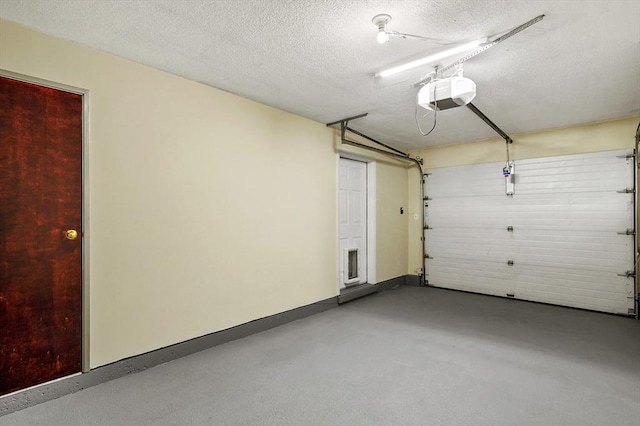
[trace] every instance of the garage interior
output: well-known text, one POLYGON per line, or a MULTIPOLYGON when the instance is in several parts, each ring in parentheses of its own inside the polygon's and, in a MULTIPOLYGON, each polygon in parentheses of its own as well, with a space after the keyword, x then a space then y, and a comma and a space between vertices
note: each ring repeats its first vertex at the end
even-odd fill
POLYGON ((2 137, 0 195, 0 335, 0 424, 600 424, 631 425, 640 417, 640 324, 638 320, 637 157, 640 129, 640 4, 636 1, 539 2, 435 1, 217 1, 0 1, 0 96, 6 108, 0 115, 2 137), (62 250, 67 266, 43 243, 48 237, 62 250), (73 191, 60 185, 73 179, 73 191))

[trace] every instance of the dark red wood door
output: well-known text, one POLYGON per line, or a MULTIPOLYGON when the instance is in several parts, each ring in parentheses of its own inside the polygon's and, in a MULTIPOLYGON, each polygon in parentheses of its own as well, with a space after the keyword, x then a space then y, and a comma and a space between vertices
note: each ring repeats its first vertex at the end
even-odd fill
POLYGON ((81 371, 82 345, 82 232, 81 228, 82 184, 82 96, 0 76, 0 395, 81 371), (77 239, 67 239, 66 230, 77 230, 77 239))

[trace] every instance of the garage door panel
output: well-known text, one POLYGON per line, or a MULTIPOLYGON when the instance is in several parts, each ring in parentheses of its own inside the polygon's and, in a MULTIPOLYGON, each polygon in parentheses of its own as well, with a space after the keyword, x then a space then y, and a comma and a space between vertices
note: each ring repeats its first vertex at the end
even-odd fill
POLYGON ((558 250, 551 250, 546 253, 542 250, 514 250, 513 253, 508 254, 509 258, 513 258, 514 262, 525 263, 531 265, 550 266, 565 265, 574 268, 583 268, 586 270, 596 269, 622 273, 626 270, 628 263, 626 259, 614 256, 600 256, 596 253, 563 252, 558 250), (519 261, 522 257, 525 261, 519 261))
POLYGON ((498 259, 504 259, 504 255, 511 250, 507 247, 509 235, 502 229, 486 229, 471 233, 464 229, 451 229, 439 228, 429 230, 426 235, 431 244, 438 247, 439 254, 446 257, 467 258, 488 258, 494 253, 499 253, 498 259))
POLYGON ((506 197, 502 172, 503 162, 429 170, 425 185, 427 200, 426 215, 425 248, 431 259, 426 260, 426 272, 429 285, 504 296, 513 294, 516 298, 617 313, 627 314, 633 306, 634 279, 619 275, 634 270, 634 236, 623 234, 634 227, 634 194, 620 191, 634 187, 633 159, 624 158, 629 151, 603 152, 516 161, 515 170, 516 191, 514 197, 506 197))
POLYGON ((541 291, 537 292, 533 290, 522 294, 517 298, 538 302, 554 304, 603 312, 622 314, 628 314, 628 301, 623 301, 607 300, 597 297, 591 297, 579 294, 550 294, 545 291, 541 291))
POLYGON ((426 216, 427 223, 433 227, 435 222, 440 227, 456 228, 457 227, 473 227, 478 229, 503 227, 507 227, 506 206, 502 198, 494 197, 490 197, 482 198, 476 203, 472 197, 467 198, 454 198, 433 200, 428 202, 429 206, 426 216), (469 216, 469 209, 473 209, 474 214, 469 216))
POLYGON ((535 292, 544 292, 547 296, 560 294, 569 295, 579 295, 603 300, 616 301, 625 305, 628 293, 625 289, 625 283, 611 283, 611 285, 601 285, 601 283, 589 283, 585 286, 583 283, 576 281, 572 282, 568 281, 563 278, 554 280, 548 279, 543 279, 536 275, 527 277, 529 280, 526 287, 519 287, 516 280, 515 293, 517 297, 522 297, 535 292), (573 283, 577 285, 570 285, 573 283))
MULTIPOLYGON (((590 289, 603 288, 611 290, 614 286, 619 294, 627 294, 627 286, 630 280, 624 277, 620 277, 609 269, 605 268, 592 268, 588 270, 571 268, 564 265, 537 265, 517 264, 513 266, 514 276, 522 283, 526 284, 527 280, 563 280, 565 285, 575 287, 583 286, 590 289)), ((521 290, 525 286, 520 286, 521 290)))
POLYGON ((613 232, 624 231, 633 220, 633 200, 630 194, 607 193, 598 196, 599 202, 595 205, 593 199, 594 194, 569 194, 560 198, 557 193, 554 198, 547 196, 526 196, 518 193, 516 198, 510 199, 505 196, 499 197, 475 197, 436 199, 428 201, 427 223, 431 226, 450 227, 499 228, 519 225, 543 227, 548 226, 557 227, 559 217, 566 219, 563 224, 574 227, 578 226, 587 230, 603 230, 602 226, 613 232))
POLYGON ((427 178, 425 185, 425 194, 434 199, 463 197, 476 196, 495 196, 504 191, 504 181, 498 169, 498 175, 493 164, 478 164, 480 165, 454 167, 438 169, 427 178), (468 173, 466 168, 472 167, 471 173, 474 179, 460 179, 459 173, 468 173))
POLYGON ((428 260, 429 267, 430 272, 427 277, 428 283, 434 283, 435 286, 460 290, 503 296, 508 293, 513 292, 514 283, 508 279, 511 273, 506 264, 495 262, 490 262, 474 259, 462 259, 442 257, 442 258, 428 260), (459 268, 461 260, 472 266, 471 268, 459 268))
POLYGON ((554 230, 517 230, 513 232, 514 238, 516 238, 524 244, 530 245, 536 247, 545 247, 549 246, 558 247, 584 247, 587 245, 593 246, 588 250, 609 251, 632 254, 633 240, 633 236, 627 235, 622 235, 612 232, 597 232, 590 233, 567 230, 559 228, 554 232, 554 230))
POLYGON ((518 195, 542 194, 554 192, 583 193, 614 193, 633 185, 633 170, 625 160, 614 157, 614 161, 586 166, 567 167, 560 169, 542 170, 524 166, 519 163, 516 167, 516 179, 518 195), (609 170, 604 174, 602 170, 609 170))

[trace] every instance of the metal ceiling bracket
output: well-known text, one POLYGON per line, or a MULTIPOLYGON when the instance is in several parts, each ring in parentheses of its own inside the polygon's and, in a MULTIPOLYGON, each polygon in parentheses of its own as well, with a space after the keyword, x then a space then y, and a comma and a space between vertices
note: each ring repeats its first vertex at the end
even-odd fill
POLYGON ((333 126, 337 124, 341 124, 348 125, 348 122, 356 119, 365 117, 369 114, 368 113, 365 113, 349 117, 336 121, 329 123, 326 124, 327 128, 333 126))
POLYGON ((350 120, 353 120, 365 117, 369 114, 368 113, 365 113, 349 117, 336 121, 329 123, 326 124, 327 128, 335 125, 340 124, 341 136, 341 141, 345 141, 346 132, 348 129, 348 124, 350 120))
POLYGON ((501 129, 494 123, 474 105, 472 103, 468 103, 466 106, 481 119, 487 124, 503 138, 509 144, 513 143, 513 140, 501 129))

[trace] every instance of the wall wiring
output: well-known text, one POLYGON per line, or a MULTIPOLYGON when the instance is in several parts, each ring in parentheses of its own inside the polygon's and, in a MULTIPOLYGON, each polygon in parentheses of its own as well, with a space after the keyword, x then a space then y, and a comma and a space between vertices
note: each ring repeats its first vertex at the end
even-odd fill
MULTIPOLYGON (((418 101, 419 91, 416 95, 415 110, 415 119, 417 127, 421 135, 426 137, 433 132, 436 126, 437 122, 437 108, 436 89, 437 85, 434 83, 434 93, 433 97, 434 101, 434 106, 433 115, 434 117, 433 124, 430 130, 426 134, 422 129, 418 117, 418 101)), ((425 118, 432 113, 427 113, 422 117, 425 118)), ((435 73, 439 72, 437 67, 436 67, 435 73)))
MULTIPOLYGON (((426 137, 427 136, 432 133, 436 126, 437 122, 437 100, 435 104, 436 109, 433 111, 434 121, 433 119, 433 124, 431 128, 428 132, 425 133, 422 129, 419 120, 418 108, 417 99, 418 95, 416 93, 415 114, 415 121, 418 129, 421 135, 426 137)), ((423 118, 425 118, 432 114, 428 113, 423 116, 423 118)))

